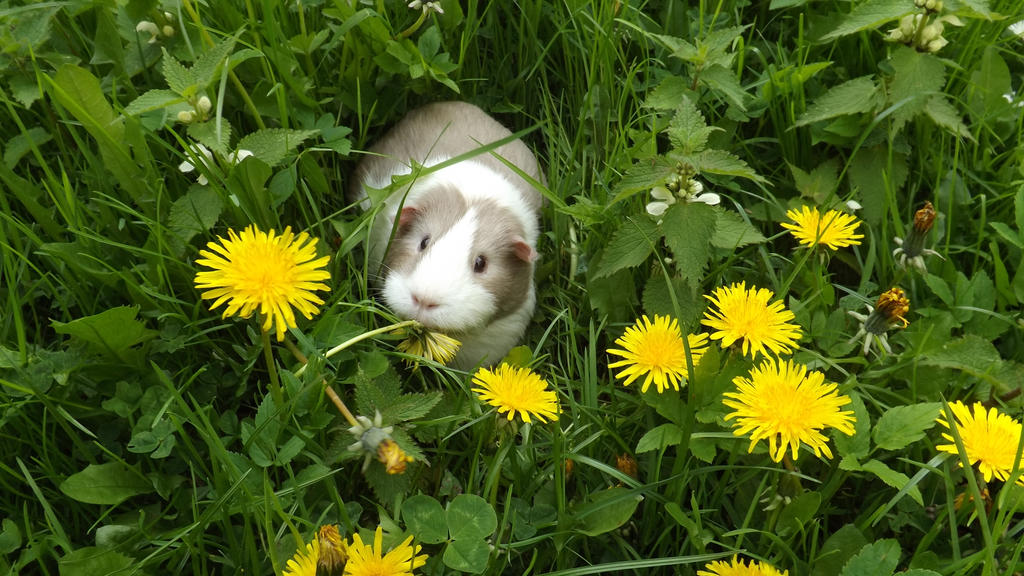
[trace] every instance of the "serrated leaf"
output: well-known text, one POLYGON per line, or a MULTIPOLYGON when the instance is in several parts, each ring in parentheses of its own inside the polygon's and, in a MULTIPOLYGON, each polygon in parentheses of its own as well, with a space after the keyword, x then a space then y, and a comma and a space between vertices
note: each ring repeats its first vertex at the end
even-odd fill
POLYGON ((376 410, 384 412, 400 398, 400 384, 397 376, 392 369, 387 369, 384 373, 374 377, 369 376, 361 370, 354 377, 356 388, 356 400, 359 413, 372 417, 376 410))
POLYGON ((749 95, 743 88, 738 78, 732 70, 720 65, 714 65, 706 68, 700 73, 700 80, 712 90, 741 111, 747 111, 745 102, 749 95))
POLYGON ((822 36, 821 41, 825 42, 864 30, 877 28, 883 24, 909 13, 914 10, 913 0, 868 0, 856 5, 849 14, 843 17, 836 28, 822 36))
POLYGON ((767 240, 765 236, 737 213, 717 207, 715 208, 716 218, 714 233, 711 239, 711 244, 717 248, 728 249, 734 249, 753 244, 760 244, 767 240))
POLYGON ((715 129, 708 126, 704 117, 690 98, 684 95, 680 99, 668 128, 667 133, 674 147, 679 148, 687 155, 702 150, 705 146, 709 136, 715 129))
POLYGON ((629 168, 612 190, 615 194, 610 204, 614 204, 630 197, 638 193, 648 191, 656 185, 662 182, 675 171, 674 165, 662 156, 641 160, 629 168))
POLYGON ((238 151, 245 150, 252 152, 254 156, 272 167, 277 165, 300 146, 304 141, 318 134, 319 130, 296 130, 279 128, 259 130, 246 136, 240 140, 237 147, 238 151))
POLYGON ((185 100, 176 93, 170 90, 158 89, 148 91, 141 95, 124 108, 124 115, 136 115, 153 110, 164 108, 170 105, 179 103, 185 100))
POLYGON ((898 131, 904 123, 923 111, 931 94, 941 90, 944 83, 944 66, 941 60, 932 54, 922 53, 905 46, 900 46, 894 52, 890 62, 894 72, 891 81, 888 85, 888 105, 897 106, 892 115, 893 129, 898 131))
POLYGON ((426 414, 442 399, 443 395, 441 392, 432 392, 428 393, 420 393, 404 394, 400 397, 388 407, 384 415, 390 421, 395 422, 408 421, 420 418, 426 414))
POLYGON ((819 554, 812 564, 812 576, 833 576, 839 573, 848 560, 865 546, 868 542, 862 532, 853 524, 846 524, 827 539, 821 548, 819 554))
POLYGON ((51 321, 55 332, 70 336, 85 343, 98 352, 126 361, 131 361, 130 348, 154 338, 158 332, 146 328, 144 323, 136 319, 140 306, 120 306, 94 315, 81 318, 65 323, 57 321, 51 321))
POLYGON ((58 559, 59 576, 87 576, 121 574, 130 574, 134 566, 137 570, 137 562, 130 557, 111 549, 96 547, 82 547, 70 552, 58 559))
POLYGON ((715 174, 747 178, 755 182, 768 183, 766 179, 757 174, 745 161, 725 150, 709 149, 694 155, 672 155, 673 159, 691 165, 699 172, 705 172, 715 174))
POLYGON ((424 494, 420 494, 411 497, 402 503, 401 514, 406 526, 414 534, 416 541, 428 544, 438 544, 448 539, 448 533, 445 512, 440 503, 432 497, 424 494))
POLYGON ((933 95, 927 102, 924 111, 937 125, 945 129, 954 135, 971 141, 975 141, 967 126, 965 125, 959 112, 947 98, 945 95, 933 95))
POLYGON ((961 338, 947 342, 940 349, 928 351, 920 360, 921 364, 959 370, 977 376, 988 376, 995 372, 1002 362, 1000 354, 992 343, 976 335, 970 334, 961 338))
POLYGON ((657 110, 676 110, 680 103, 681 99, 685 99, 687 94, 691 93, 690 84, 686 79, 678 76, 666 76, 656 88, 648 93, 643 106, 657 110))
MULTIPOLYGON (((880 461, 872 459, 860 466, 862 470, 872 473, 886 484, 898 490, 902 490, 910 483, 910 478, 904 473, 893 470, 887 465, 880 461)), ((905 492, 919 505, 923 506, 923 498, 917 486, 913 486, 905 492)))
POLYGON ((924 437, 924 432, 934 426, 940 413, 941 403, 926 403, 903 406, 897 406, 888 410, 880 417, 873 430, 873 437, 876 445, 882 449, 891 450, 899 450, 924 437))
POLYGON ((219 194, 213 189, 209 187, 193 187, 186 195, 178 199, 172 204, 168 218, 168 223, 178 236, 187 242, 195 235, 209 230, 216 224, 223 209, 224 203, 219 194))
POLYGON ((215 118, 208 121, 190 124, 188 128, 188 133, 190 137, 202 144, 214 152, 224 157, 228 156, 229 152, 229 145, 232 132, 232 128, 229 122, 222 118, 215 118))
POLYGON ((655 315, 671 316, 677 318, 684 329, 695 324, 698 316, 703 310, 704 304, 703 299, 698 297, 685 279, 676 277, 672 279, 672 287, 678 306, 678 311, 673 302, 668 285, 663 275, 658 274, 648 280, 645 286, 642 298, 644 310, 651 318, 655 315))
POLYGON ((663 225, 665 240, 675 259, 675 267, 678 273, 685 278, 698 281, 711 255, 710 242, 715 230, 717 219, 716 213, 712 207, 702 203, 683 203, 673 204, 664 215, 663 225))
POLYGON ((674 424, 667 423, 658 426, 645 433, 638 442, 636 449, 636 453, 638 454, 654 450, 662 450, 667 447, 677 445, 682 442, 682 430, 674 424))
POLYGON ((575 514, 577 530, 589 536, 596 536, 619 528, 630 519, 643 498, 629 489, 622 487, 614 487, 591 495, 587 502, 578 509, 575 514))
POLYGON ((841 576, 891 576, 896 568, 900 559, 901 551, 898 541, 891 539, 886 539, 864 546, 843 568, 841 576))
POLYGON ((186 99, 193 97, 196 93, 196 81, 191 71, 183 65, 162 47, 163 57, 161 69, 168 86, 173 92, 186 99))
POLYGON ((661 238, 661 233, 656 223, 645 217, 627 219, 614 234, 605 249, 594 278, 598 279, 609 276, 622 269, 638 266, 647 260, 661 238))
POLYGON ((235 44, 236 39, 232 37, 225 39, 217 45, 208 49, 200 56, 191 69, 191 73, 193 81, 202 87, 208 86, 214 81, 217 70, 220 65, 230 54, 235 44))
POLYGON ((497 516, 492 506, 484 499, 478 496, 470 494, 463 494, 454 498, 448 505, 446 511, 446 519, 451 540, 476 540, 486 538, 492 534, 497 527, 497 516))
POLYGON ((871 76, 861 76, 832 88, 814 100, 793 126, 797 127, 845 115, 864 113, 871 111, 876 107, 878 99, 878 88, 871 76))
POLYGON ((102 464, 91 464, 81 471, 70 476, 59 485, 63 493, 74 500, 85 503, 114 506, 133 496, 153 492, 152 484, 144 477, 121 462, 111 462, 102 464))

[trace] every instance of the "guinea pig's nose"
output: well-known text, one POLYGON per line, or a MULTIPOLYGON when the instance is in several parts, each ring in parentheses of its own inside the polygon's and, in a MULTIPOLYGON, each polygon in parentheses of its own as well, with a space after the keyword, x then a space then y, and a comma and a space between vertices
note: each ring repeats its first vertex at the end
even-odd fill
POLYGON ((412 296, 412 300, 415 305, 420 308, 427 309, 432 309, 437 307, 438 303, 432 300, 418 295, 414 293, 412 296))

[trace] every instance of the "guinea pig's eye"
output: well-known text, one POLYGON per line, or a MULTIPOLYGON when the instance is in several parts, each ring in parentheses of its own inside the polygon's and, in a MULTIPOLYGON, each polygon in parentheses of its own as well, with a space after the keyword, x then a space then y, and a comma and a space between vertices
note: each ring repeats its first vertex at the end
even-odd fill
POLYGON ((482 273, 486 270, 487 264, 487 260, 486 256, 482 255, 478 255, 474 262, 474 273, 482 273))
POLYGON ((430 235, 425 235, 422 239, 419 245, 419 250, 422 251, 426 249, 429 244, 430 239, 430 235))

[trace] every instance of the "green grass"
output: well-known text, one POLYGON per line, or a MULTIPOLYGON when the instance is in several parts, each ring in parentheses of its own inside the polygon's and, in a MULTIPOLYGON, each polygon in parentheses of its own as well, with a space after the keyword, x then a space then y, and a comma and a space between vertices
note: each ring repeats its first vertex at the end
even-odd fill
POLYGON ((1006 30, 1024 14, 1017 0, 945 2, 963 25, 945 24, 946 46, 932 56, 884 40, 913 2, 582 2, 441 2, 446 12, 423 20, 402 1, 213 2, 132 0, 126 3, 0 3, 0 131, 4 143, 0 177, 0 573, 29 574, 279 574, 289 557, 327 522, 366 536, 383 524, 389 546, 413 533, 431 559, 416 573, 694 574, 712 559, 756 558, 795 575, 918 574, 1010 576, 1024 571, 1023 489, 984 479, 937 451, 941 403, 982 401, 1019 420, 1024 412, 1024 146, 1022 39, 1006 30), (472 395, 469 375, 434 366, 406 368, 390 336, 364 340, 325 361, 316 357, 337 344, 390 322, 371 296, 361 245, 366 221, 342 196, 360 152, 412 107, 444 99, 466 99, 491 112, 536 150, 549 179, 539 252, 537 313, 517 357, 542 375, 559 394, 559 422, 510 428, 472 395), (764 448, 732 436, 722 397, 754 364, 735 350, 712 347, 681 392, 651 393, 621 386, 607 368, 609 347, 640 314, 670 314, 695 333, 711 290, 739 280, 772 290, 794 313, 805 334, 793 358, 823 373, 854 401, 857 435, 831 434, 831 460, 803 451, 797 462, 774 463, 764 448), (247 224, 309 232, 332 259, 329 304, 287 337, 314 361, 303 376, 289 346, 271 346, 283 389, 275 391, 255 319, 220 318, 193 286, 199 249, 247 224), (779 224, 800 204, 841 208, 848 199, 861 203, 863 243, 821 256, 801 248, 779 224), (382 410, 397 440, 419 460, 397 477, 346 448, 354 439, 326 394, 321 375, 358 415, 382 410), (851 316, 892 286, 902 286, 910 300, 909 327, 888 333, 894 353, 862 356, 851 316), (706 189, 722 195, 720 210, 695 204, 674 208, 659 225, 644 212, 652 187, 663 183, 678 161, 693 165, 706 189), (926 200, 940 213, 928 238, 927 274, 899 267, 892 253, 926 200), (177 168, 197 140, 216 151, 206 187, 177 168), (214 103, 207 121, 177 122, 204 94, 214 103), (135 25, 143 19, 174 29, 153 43, 135 25), (636 456, 636 479, 615 469, 622 454, 636 456), (258 157, 235 165, 227 160, 236 148, 252 148, 258 157), (434 537, 444 505, 452 533, 434 537), (494 514, 494 530, 466 528, 494 514))

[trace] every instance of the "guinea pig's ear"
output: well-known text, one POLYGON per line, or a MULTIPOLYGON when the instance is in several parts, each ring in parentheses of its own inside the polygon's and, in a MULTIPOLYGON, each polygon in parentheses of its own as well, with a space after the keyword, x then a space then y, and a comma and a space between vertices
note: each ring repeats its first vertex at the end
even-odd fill
POLYGON ((527 243, 523 238, 517 236, 513 238, 513 249, 517 258, 529 263, 534 262, 538 257, 538 255, 534 248, 527 243))
POLYGON ((401 211, 398 223, 400 228, 406 227, 412 224, 419 215, 419 211, 414 206, 405 206, 401 211))

